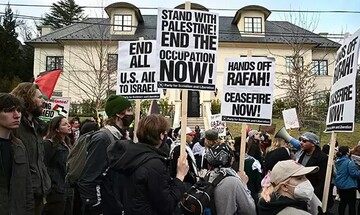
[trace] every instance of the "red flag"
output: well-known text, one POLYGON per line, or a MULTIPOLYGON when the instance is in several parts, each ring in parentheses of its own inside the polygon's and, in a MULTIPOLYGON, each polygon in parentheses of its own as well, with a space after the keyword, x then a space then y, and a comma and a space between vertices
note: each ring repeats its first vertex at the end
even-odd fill
POLYGON ((57 69, 55 70, 49 71, 40 73, 38 77, 35 80, 35 82, 39 87, 43 94, 47 95, 47 99, 50 99, 54 90, 56 84, 62 70, 61 69, 57 69))

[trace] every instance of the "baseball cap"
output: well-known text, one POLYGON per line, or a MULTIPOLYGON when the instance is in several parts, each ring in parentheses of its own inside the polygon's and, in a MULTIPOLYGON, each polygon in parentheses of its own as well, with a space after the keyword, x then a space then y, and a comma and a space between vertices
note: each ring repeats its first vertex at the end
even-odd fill
POLYGON ((210 129, 206 131, 205 134, 205 138, 209 140, 215 140, 219 139, 218 131, 214 129, 210 129))
MULTIPOLYGON (((186 135, 195 136, 196 132, 192 131, 189 127, 186 127, 186 135)), ((180 137, 181 133, 181 128, 178 133, 180 137)))
POLYGON ((320 147, 320 144, 319 139, 317 135, 311 132, 306 132, 300 136, 299 141, 308 141, 314 144, 315 145, 320 147))
POLYGON ((309 167, 305 167, 299 163, 293 160, 287 160, 283 161, 280 161, 273 167, 270 178, 270 182, 273 184, 278 185, 279 183, 284 181, 290 177, 296 176, 300 176, 308 174, 317 172, 320 168, 317 166, 309 167))

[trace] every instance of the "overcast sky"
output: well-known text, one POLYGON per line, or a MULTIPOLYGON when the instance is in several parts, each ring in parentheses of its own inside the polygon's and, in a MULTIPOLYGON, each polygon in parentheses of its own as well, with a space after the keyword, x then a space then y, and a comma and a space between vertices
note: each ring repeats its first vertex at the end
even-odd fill
MULTIPOLYGON (((237 10, 245 6, 253 4, 261 5, 271 10, 281 9, 284 10, 325 10, 360 11, 360 0, 348 0, 344 1, 334 0, 196 0, 192 3, 198 3, 210 9, 233 9, 231 10, 210 10, 224 16, 234 16, 237 10)), ((303 13, 307 16, 307 20, 314 18, 319 21, 315 30, 316 33, 325 32, 332 34, 340 34, 346 32, 354 33, 358 29, 360 28, 360 13, 303 13)), ((132 3, 140 9, 142 14, 155 14, 158 12, 154 9, 144 9, 147 8, 157 8, 161 7, 166 8, 173 8, 176 6, 185 2, 180 0, 129 0, 125 2, 132 3)), ((12 6, 13 11, 17 14, 40 17, 50 10, 49 8, 35 7, 18 7, 12 6)), ((118 1, 114 0, 75 0, 76 3, 82 6, 105 6, 118 1)), ((45 0, 7 0, 12 4, 42 4, 49 5, 55 1, 45 0)), ((102 9, 94 9, 86 8, 85 13, 90 17, 99 17, 106 16, 106 13, 102 13, 102 9)), ((267 20, 289 20, 289 13, 283 13, 273 12, 267 20)), ((0 12, 4 12, 5 6, 0 5, 0 12)), ((7 3, 6 0, 1 0, 0 3, 7 3)), ((31 20, 27 20, 27 22, 32 22, 31 20)))

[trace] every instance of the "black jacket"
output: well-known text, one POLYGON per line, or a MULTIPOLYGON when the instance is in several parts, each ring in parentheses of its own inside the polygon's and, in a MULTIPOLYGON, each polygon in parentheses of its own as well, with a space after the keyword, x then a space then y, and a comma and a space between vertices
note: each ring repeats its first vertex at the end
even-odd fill
POLYGON ((290 207, 307 212, 307 203, 303 201, 299 201, 283 196, 277 196, 274 194, 272 194, 271 199, 269 202, 264 201, 264 199, 260 199, 258 204, 259 214, 262 215, 275 215, 287 207, 290 207))
MULTIPOLYGON (((90 210, 93 212, 86 212, 86 214, 102 214, 106 215, 111 214, 121 214, 122 208, 120 201, 116 198, 114 192, 113 194, 114 187, 117 187, 119 182, 117 174, 111 170, 109 170, 109 161, 107 155, 107 147, 111 144, 111 140, 104 130, 96 131, 91 138, 87 151, 87 157, 83 172, 77 184, 82 202, 85 206, 85 210, 90 210)), ((115 140, 123 137, 119 130, 112 125, 113 132, 118 134, 114 136, 115 140)))
POLYGON ((39 121, 35 119, 33 121, 34 126, 31 126, 31 123, 24 114, 21 119, 21 123, 18 129, 14 130, 14 135, 22 141, 26 148, 29 164, 32 182, 33 192, 35 196, 39 198, 47 195, 50 189, 51 185, 51 181, 47 171, 44 161, 44 153, 43 140, 42 136, 43 130, 39 121))
POLYGON ((139 143, 135 144, 123 141, 119 141, 109 146, 108 151, 108 155, 111 164, 111 168, 120 173, 123 177, 121 190, 122 200, 123 198, 124 211, 126 215, 138 215, 142 214, 147 215, 169 215, 173 213, 178 202, 185 191, 183 183, 178 178, 170 178, 168 162, 166 158, 166 154, 160 150, 148 144, 139 143))
MULTIPOLYGON (((29 165, 27 157, 27 153, 25 147, 22 142, 18 139, 12 136, 11 138, 12 142, 11 148, 13 157, 12 158, 12 168, 10 182, 10 188, 11 189, 7 190, 7 186, 0 186, 0 214, 3 215, 13 214, 14 215, 34 215, 34 199, 31 180, 29 165)), ((1 159, 1 152, 0 154, 0 161, 1 159)))
MULTIPOLYGON (((327 165, 328 156, 323 152, 321 151, 320 147, 316 147, 315 151, 313 153, 305 166, 308 167, 314 166, 318 166, 319 167, 319 171, 315 173, 306 175, 307 178, 311 183, 314 188, 314 192, 316 195, 320 200, 323 198, 323 194, 325 182, 327 165)), ((298 162, 301 163, 305 155, 304 151, 300 156, 298 162)), ((332 191, 328 193, 332 195, 332 191)))
POLYGON ((45 163, 47 167, 49 175, 51 179, 51 189, 59 193, 65 193, 65 186, 66 166, 66 162, 69 152, 69 150, 64 144, 56 142, 53 142, 49 140, 44 141, 45 157, 45 163))

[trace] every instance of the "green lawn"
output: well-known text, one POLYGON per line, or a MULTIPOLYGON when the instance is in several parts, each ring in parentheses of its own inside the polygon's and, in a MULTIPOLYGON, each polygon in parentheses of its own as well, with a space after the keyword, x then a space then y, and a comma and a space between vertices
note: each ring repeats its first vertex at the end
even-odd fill
MULTIPOLYGON (((306 127, 301 128, 301 133, 308 131, 312 131, 318 135, 322 145, 326 144, 330 140, 331 134, 332 133, 324 133, 325 127, 325 122, 320 123, 318 122, 308 122, 306 127)), ((337 139, 339 143, 339 145, 345 145, 352 146, 357 145, 357 144, 360 139, 360 123, 355 123, 355 128, 353 133, 337 133, 337 139)), ((226 123, 229 128, 229 129, 233 136, 240 136, 241 134, 241 123, 226 123)), ((277 131, 282 127, 284 126, 284 123, 282 119, 273 119, 273 124, 276 124, 276 131, 277 131)), ((289 131, 288 131, 293 138, 298 138, 299 136, 299 132, 297 129, 293 129, 289 131)), ((250 128, 254 129, 258 129, 260 127, 257 125, 249 125, 250 128)))

